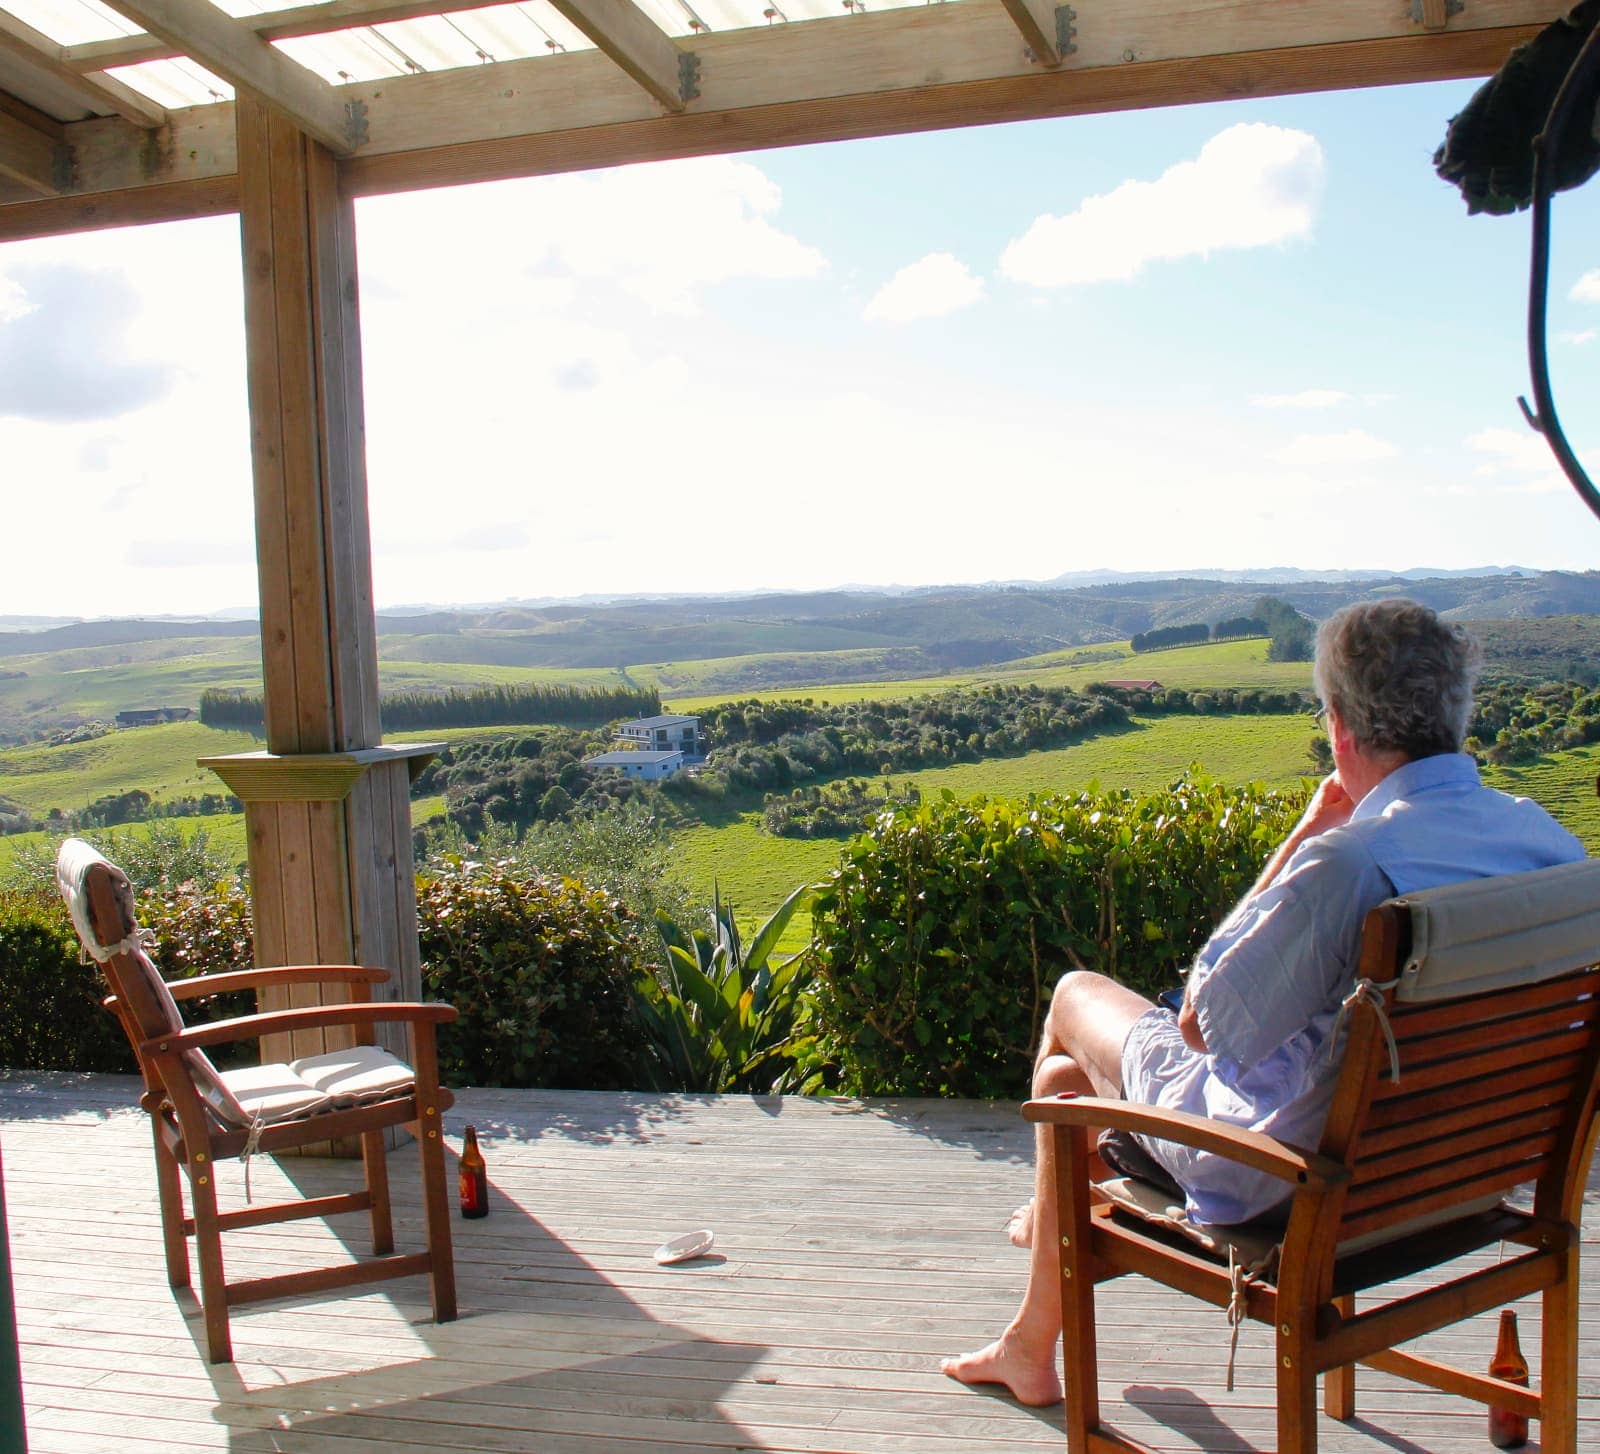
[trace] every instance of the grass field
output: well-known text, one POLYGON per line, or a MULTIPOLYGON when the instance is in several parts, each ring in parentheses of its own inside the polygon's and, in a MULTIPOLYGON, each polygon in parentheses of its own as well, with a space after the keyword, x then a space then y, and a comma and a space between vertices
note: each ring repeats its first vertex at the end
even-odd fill
MULTIPOLYGON (((1082 788, 1096 781, 1103 788, 1152 789, 1166 785, 1197 760, 1210 774, 1229 781, 1261 781, 1274 786, 1290 786, 1312 771, 1307 754, 1312 727, 1305 716, 1151 718, 1129 730, 1067 747, 892 776, 892 784, 914 783, 925 796, 947 788, 963 798, 981 792, 998 798, 1082 788)), ((709 896, 713 880, 734 905, 742 925, 766 917, 798 883, 819 880, 837 861, 842 839, 779 839, 762 831, 759 812, 749 812, 726 824, 685 828, 675 834, 675 849, 685 878, 697 895, 709 896)), ((797 920, 783 940, 786 951, 799 948, 809 928, 797 920)))
MULTIPOLYGON (((1188 690, 1227 687, 1263 687, 1281 690, 1310 690, 1310 663, 1275 663, 1266 661, 1267 641, 1250 639, 1137 654, 1128 651, 1125 643, 1076 648, 954 674, 925 678, 837 683, 821 686, 793 686, 738 692, 731 695, 767 700, 801 697, 829 704, 865 700, 898 700, 953 688, 995 683, 1036 683, 1042 686, 1066 685, 1077 689, 1105 679, 1147 679, 1188 690)), ((692 713, 729 699, 729 691, 696 694, 671 694, 667 710, 692 713)))
POLYGON ((104 795, 142 788, 157 801, 226 791, 216 776, 196 765, 197 757, 258 750, 261 741, 249 733, 216 730, 193 721, 114 731, 88 742, 65 745, 12 748, 0 751, 0 794, 41 816, 56 806, 65 811, 80 808, 104 795))
MULTIPOLYGON (((175 638, 0 658, 0 724, 15 734, 47 731, 63 723, 88 718, 113 719, 117 711, 165 706, 196 707, 205 688, 261 691, 260 649, 254 637, 240 638, 175 638)), ((412 660, 392 654, 402 641, 379 640, 381 690, 388 692, 527 683, 612 686, 628 683, 624 668, 537 668, 412 660)))

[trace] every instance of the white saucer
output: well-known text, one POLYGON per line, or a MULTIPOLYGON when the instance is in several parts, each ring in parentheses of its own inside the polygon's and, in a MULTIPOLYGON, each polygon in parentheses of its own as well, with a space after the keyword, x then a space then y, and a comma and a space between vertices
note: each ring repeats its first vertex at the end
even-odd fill
POLYGON ((654 1251, 654 1259, 658 1264, 665 1265, 679 1263, 704 1255, 714 1244, 714 1233, 707 1228, 682 1234, 667 1241, 654 1251))

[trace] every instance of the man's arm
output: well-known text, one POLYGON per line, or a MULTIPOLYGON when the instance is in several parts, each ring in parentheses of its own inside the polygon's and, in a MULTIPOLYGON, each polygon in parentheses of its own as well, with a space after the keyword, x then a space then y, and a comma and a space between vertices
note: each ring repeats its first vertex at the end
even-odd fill
POLYGON ((1274 882, 1294 852, 1306 841, 1348 821, 1356 805, 1334 771, 1321 781, 1298 822, 1271 856, 1247 898, 1258 894, 1274 882))
MULTIPOLYGON (((1296 825, 1271 856, 1258 879, 1243 901, 1245 905, 1272 885, 1295 852, 1306 841, 1348 821, 1356 805, 1334 772, 1323 779, 1296 825)), ((1192 977, 1186 986, 1184 999, 1178 1015, 1178 1027, 1185 1044, 1200 1053, 1209 1053, 1192 998, 1192 977)))

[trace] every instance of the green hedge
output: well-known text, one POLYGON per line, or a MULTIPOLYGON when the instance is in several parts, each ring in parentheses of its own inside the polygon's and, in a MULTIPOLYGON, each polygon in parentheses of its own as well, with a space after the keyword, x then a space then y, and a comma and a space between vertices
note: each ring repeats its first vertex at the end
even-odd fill
MULTIPOLYGON (((458 863, 443 865, 419 883, 425 997, 454 1003, 461 1019, 440 1034, 444 1074, 456 1083, 607 1088, 645 1083, 643 1035, 633 1011, 633 983, 639 971, 641 940, 621 903, 572 879, 529 876, 458 863)), ((79 964, 77 939, 55 893, 30 887, 0 891, 0 1065, 21 1069, 133 1072, 137 1067, 118 1023, 100 1004, 107 990, 98 966, 79 964)), ((140 896, 139 922, 153 932, 152 957, 166 979, 244 969, 252 965, 252 926, 248 898, 238 882, 229 879, 209 889, 186 883, 140 896)), ((254 995, 245 992, 183 1005, 184 1019, 193 1024, 253 1011, 254 995)), ((212 1052, 225 1064, 254 1061, 254 1041, 212 1052)))
POLYGON ((618 1088, 638 1084, 645 1051, 642 1032, 633 1010, 633 983, 637 970, 636 940, 628 933, 628 912, 620 901, 570 878, 516 874, 504 866, 458 861, 434 864, 418 884, 424 998, 447 1001, 458 1009, 459 1021, 440 1030, 441 1067, 451 1081, 512 1087, 618 1088))
POLYGON ((0 890, 0 1065, 18 1069, 130 1072, 135 1069, 132 1053, 116 1019, 99 1004, 106 992, 98 965, 80 965, 78 942, 64 907, 54 895, 31 889, 0 890))
POLYGON ((1304 793, 1221 786, 1195 773, 1163 792, 1140 796, 1126 791, 1031 798, 1023 803, 943 797, 881 815, 870 831, 852 841, 814 903, 820 1051, 838 1070, 842 1089, 855 1094, 923 1094, 1016 1098, 1025 1095, 1034 1048, 1055 980, 1075 965, 1101 970, 1145 994, 1173 984, 1215 924, 1250 885, 1273 846, 1286 834, 1304 803, 1304 793))
MULTIPOLYGON (((133 1053, 115 1017, 101 1005, 108 989, 98 964, 80 964, 78 941, 64 906, 54 892, 36 886, 0 890, 0 1065, 12 1068, 135 1073, 133 1053)), ((207 890, 190 882, 145 893, 138 900, 138 921, 153 933, 152 957, 166 980, 247 968, 252 964, 250 909, 244 889, 231 879, 207 890)), ((183 1010, 190 1025, 253 1011, 253 995, 248 992, 188 1003, 183 1010)), ((221 1047, 211 1053, 222 1065, 252 1061, 253 1047, 221 1047)))

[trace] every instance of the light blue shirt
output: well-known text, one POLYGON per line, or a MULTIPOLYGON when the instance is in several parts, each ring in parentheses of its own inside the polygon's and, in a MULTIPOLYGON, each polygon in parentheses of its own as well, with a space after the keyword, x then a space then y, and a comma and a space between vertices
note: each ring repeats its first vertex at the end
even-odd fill
MULTIPOLYGON (((1127 1097, 1266 1132, 1291 1145, 1316 1147, 1330 1106, 1339 1066, 1327 1048, 1341 1002, 1354 983, 1363 920, 1369 910, 1392 896, 1461 881, 1552 866, 1585 857, 1582 844, 1535 803, 1483 787, 1471 756, 1447 753, 1407 762, 1372 789, 1343 824, 1301 844, 1269 887, 1242 900, 1201 950, 1191 970, 1189 993, 1209 1053, 1190 1050, 1173 1031, 1147 1041, 1135 1084, 1124 1086, 1127 1097)), ((1211 1154, 1154 1141, 1149 1147, 1185 1190, 1188 1216, 1198 1222, 1237 1223, 1261 1214, 1285 1199, 1284 1183, 1211 1154)))

